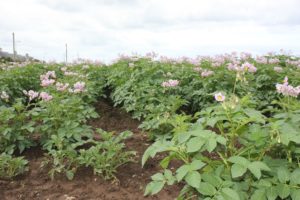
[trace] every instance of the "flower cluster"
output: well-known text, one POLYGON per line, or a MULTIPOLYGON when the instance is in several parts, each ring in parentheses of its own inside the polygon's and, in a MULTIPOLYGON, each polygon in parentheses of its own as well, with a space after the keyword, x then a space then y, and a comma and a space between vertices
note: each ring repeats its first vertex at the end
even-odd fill
POLYGON ((44 101, 49 101, 53 99, 53 96, 52 96, 45 92, 41 92, 40 95, 38 92, 31 90, 28 91, 24 90, 23 89, 23 93, 27 96, 29 97, 29 101, 32 101, 33 99, 40 98, 44 101))
POLYGON ((46 87, 53 84, 55 81, 54 79, 44 79, 43 81, 42 79, 41 86, 46 87))
POLYGON ((300 68, 300 60, 287 60, 286 63, 290 65, 295 66, 298 68, 300 68))
POLYGON ((248 62, 243 63, 240 67, 237 63, 230 63, 227 65, 227 69, 233 71, 242 72, 246 72, 255 73, 257 70, 257 68, 252 64, 248 62))
POLYGON ((155 59, 157 56, 158 58, 158 53, 157 53, 153 51, 151 52, 147 52, 145 55, 146 58, 155 59))
POLYGON ((257 69, 254 65, 247 62, 243 63, 245 64, 242 64, 241 68, 243 71, 247 71, 253 73, 254 73, 258 70, 257 69))
POLYGON ((201 58, 197 59, 195 59, 189 58, 188 61, 190 64, 197 66, 200 64, 201 60, 201 58))
POLYGON ((164 87, 174 87, 178 85, 179 83, 179 81, 178 80, 174 80, 170 79, 171 80, 165 81, 161 84, 163 88, 164 87))
POLYGON ((23 93, 27 96, 29 97, 29 101, 31 101, 39 96, 39 93, 32 90, 26 91, 27 90, 23 90, 23 93))
POLYGON ((278 66, 276 66, 272 69, 275 69, 273 70, 279 73, 283 71, 283 68, 278 66))
POLYGON ((66 76, 78 76, 79 74, 77 72, 65 71, 64 74, 66 76))
POLYGON ((41 92, 39 96, 39 98, 40 98, 44 101, 49 101, 53 99, 53 96, 52 96, 45 92, 41 92))
POLYGON ((69 84, 70 83, 65 83, 65 84, 58 82, 57 81, 56 86, 57 91, 64 91, 68 88, 69 84))
POLYGON ((251 53, 245 52, 241 52, 240 55, 241 60, 246 60, 252 58, 252 57, 251 53))
POLYGON ((2 91, 0 97, 2 100, 8 101, 9 97, 9 95, 4 91, 2 91))
POLYGON ((78 93, 85 92, 86 91, 85 86, 85 82, 77 82, 73 85, 74 89, 70 88, 69 87, 69 92, 74 93, 78 93))
POLYGON ((237 65, 239 64, 230 63, 227 65, 227 69, 231 71, 240 71, 241 70, 239 66, 237 65))
POLYGON ((262 56, 257 56, 256 58, 256 62, 262 64, 268 64, 268 59, 266 57, 262 56))
POLYGON ((53 84, 56 81, 54 80, 56 78, 55 71, 48 71, 47 73, 40 76, 41 84, 41 86, 46 87, 53 84), (53 79, 51 79, 52 77, 53 79))
POLYGON ((206 77, 210 76, 214 74, 214 72, 209 70, 204 70, 201 74, 202 77, 206 77))
POLYGON ((89 69, 89 65, 84 65, 83 64, 82 69, 89 69))
POLYGON ((290 85, 289 85, 288 81, 288 77, 285 77, 284 82, 283 84, 276 84, 276 88, 277 92, 284 95, 284 96, 288 96, 297 97, 300 93, 300 86, 294 87, 290 85))
POLYGON ((280 60, 277 58, 270 58, 268 61, 269 64, 276 64, 280 63, 280 60))
POLYGON ((200 67, 194 67, 193 70, 197 72, 201 72, 202 70, 202 68, 200 67))
POLYGON ((62 71, 64 72, 67 71, 67 67, 62 67, 61 70, 62 71))

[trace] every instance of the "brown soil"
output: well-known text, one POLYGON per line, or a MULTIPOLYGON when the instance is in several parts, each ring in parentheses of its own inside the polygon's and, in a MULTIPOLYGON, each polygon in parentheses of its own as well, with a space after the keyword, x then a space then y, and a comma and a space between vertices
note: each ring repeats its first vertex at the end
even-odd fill
POLYGON ((43 160, 43 152, 38 148, 33 148, 25 152, 24 155, 29 161, 29 170, 27 174, 10 181, 4 180, 0 180, 0 200, 80 200, 90 200, 94 199, 105 200, 129 200, 152 199, 157 199, 168 200, 175 199, 180 190, 180 186, 170 186, 162 190, 158 195, 147 197, 143 197, 144 188, 150 180, 150 176, 159 171, 160 169, 158 166, 159 158, 153 159, 148 162, 144 168, 141 168, 141 157, 151 142, 147 141, 147 136, 138 129, 139 122, 130 118, 132 117, 119 109, 112 107, 108 102, 102 101, 96 104, 96 108, 100 115, 99 119, 93 120, 89 123, 94 127, 109 131, 121 132, 126 130, 130 130, 135 134, 125 142, 128 149, 137 151, 137 163, 129 163, 119 168, 117 175, 118 181, 105 181, 98 176, 93 175, 92 170, 86 168, 78 170, 73 180, 69 181, 62 175, 53 180, 49 179, 48 169, 40 167, 43 160))

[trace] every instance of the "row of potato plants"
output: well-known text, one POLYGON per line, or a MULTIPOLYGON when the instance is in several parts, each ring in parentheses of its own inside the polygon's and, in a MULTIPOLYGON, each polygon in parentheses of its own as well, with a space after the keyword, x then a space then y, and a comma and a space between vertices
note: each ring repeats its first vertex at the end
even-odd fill
POLYGON ((160 163, 162 170, 151 177, 152 181, 146 186, 145 195, 152 195, 158 193, 164 186, 180 183, 184 185, 177 199, 251 199, 255 200, 264 199, 300 199, 300 166, 299 162, 300 126, 300 104, 299 100, 300 86, 300 63, 299 58, 287 55, 279 55, 271 54, 254 58, 249 54, 244 53, 240 56, 233 54, 220 55, 215 57, 201 57, 192 60, 187 58, 175 59, 162 58, 157 60, 155 55, 123 57, 109 67, 107 74, 107 84, 111 91, 111 97, 115 103, 130 112, 134 118, 142 119, 141 127, 149 132, 154 142, 145 152, 142 161, 142 165, 159 153, 165 152, 164 157, 160 163), (175 160, 182 164, 175 169, 170 163, 175 160))
POLYGON ((1 93, 0 108, 0 177, 5 178, 11 178, 26 171, 28 162, 23 156, 19 156, 26 150, 34 146, 39 146, 45 151, 46 158, 42 165, 50 166, 49 174, 53 179, 57 173, 65 173, 68 179, 73 179, 76 170, 80 167, 89 167, 93 168, 95 174, 99 174, 105 178, 113 178, 117 167, 133 159, 134 152, 128 151, 124 151, 125 146, 123 142, 126 138, 130 137, 131 133, 127 131, 117 135, 99 129, 95 130, 87 124, 87 120, 98 116, 93 107, 93 103, 102 95, 104 85, 104 76, 101 76, 102 72, 102 68, 98 66, 80 64, 72 66, 52 65, 47 65, 39 63, 18 64, 10 65, 5 64, 1 67, 0 74, 0 89, 1 93))

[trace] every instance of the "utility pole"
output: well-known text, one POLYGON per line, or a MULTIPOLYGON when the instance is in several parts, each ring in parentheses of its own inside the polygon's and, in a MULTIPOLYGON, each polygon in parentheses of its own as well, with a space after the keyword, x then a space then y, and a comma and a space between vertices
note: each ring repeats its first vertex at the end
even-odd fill
POLYGON ((68 59, 68 51, 67 42, 65 45, 65 62, 67 65, 68 59))
POLYGON ((14 62, 16 59, 16 54, 15 41, 15 36, 14 32, 12 33, 13 39, 13 56, 14 62))

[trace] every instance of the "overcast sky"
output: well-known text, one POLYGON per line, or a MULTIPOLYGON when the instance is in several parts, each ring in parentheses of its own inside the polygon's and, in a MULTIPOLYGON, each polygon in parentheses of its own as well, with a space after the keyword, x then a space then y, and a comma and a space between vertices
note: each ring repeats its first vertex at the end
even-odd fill
POLYGON ((296 54, 300 54, 300 0, 0 0, 0 46, 3 50, 12 52, 12 32, 16 33, 16 45, 18 53, 22 54, 27 53, 37 58, 46 60, 53 59, 61 62, 64 58, 65 42, 69 48, 69 59, 74 59, 78 57, 96 59, 107 61, 117 57, 119 53, 129 54, 135 52, 142 54, 150 51, 154 51, 160 54, 174 57, 183 56, 210 55, 234 51, 245 51, 258 54, 281 49, 290 50, 296 54))

